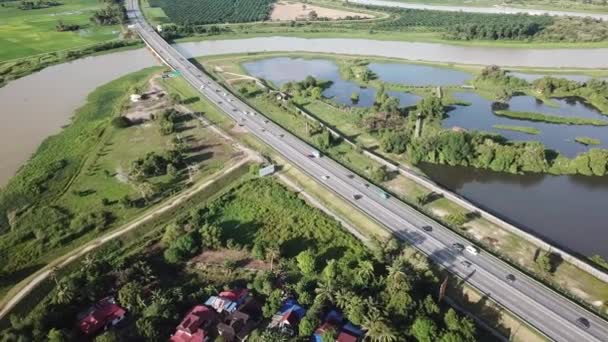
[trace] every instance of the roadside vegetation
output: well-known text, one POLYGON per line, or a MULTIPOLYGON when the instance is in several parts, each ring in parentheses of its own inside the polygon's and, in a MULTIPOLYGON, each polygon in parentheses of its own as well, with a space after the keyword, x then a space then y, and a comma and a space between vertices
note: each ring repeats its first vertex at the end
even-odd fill
POLYGON ((122 328, 104 333, 103 338, 166 340, 188 309, 225 288, 249 288, 261 307, 260 318, 264 319, 251 336, 252 341, 268 341, 265 326, 287 296, 291 296, 308 309, 299 326, 297 338, 307 338, 320 326, 322 317, 332 308, 340 309, 349 321, 365 329, 367 338, 374 340, 416 340, 477 341, 476 327, 470 319, 461 317, 452 309, 436 300, 439 289, 438 275, 425 258, 411 247, 402 245, 395 239, 376 239, 368 249, 341 228, 337 222, 306 203, 271 179, 244 179, 223 194, 179 213, 169 222, 152 228, 145 234, 122 246, 115 244, 95 252, 74 268, 70 274, 56 281, 51 292, 23 317, 12 316, 11 327, 2 332, 4 338, 44 339, 51 334, 59 334, 66 338, 77 338, 73 328, 78 314, 97 299, 112 294, 129 312, 129 320, 122 328), (180 250, 179 259, 171 258, 174 249, 180 250), (214 255, 225 256, 219 260, 214 255))
POLYGON ((53 258, 127 221, 165 198, 229 164, 231 159, 230 148, 222 143, 215 135, 199 127, 197 119, 175 107, 150 77, 160 69, 152 68, 123 77, 99 88, 89 96, 87 104, 77 111, 70 125, 56 135, 45 140, 38 150, 0 192, 0 289, 5 290, 42 267, 53 258), (141 94, 143 100, 133 103, 128 101, 128 94, 141 94))

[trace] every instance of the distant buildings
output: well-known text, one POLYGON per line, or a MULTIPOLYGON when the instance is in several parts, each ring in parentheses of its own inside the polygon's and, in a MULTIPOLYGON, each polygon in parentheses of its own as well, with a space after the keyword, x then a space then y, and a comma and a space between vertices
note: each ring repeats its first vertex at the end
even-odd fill
POLYGON ((106 297, 98 302, 92 307, 84 313, 84 318, 81 319, 79 323, 79 328, 84 335, 90 336, 108 328, 116 325, 124 319, 127 311, 118 305, 113 297, 106 297))

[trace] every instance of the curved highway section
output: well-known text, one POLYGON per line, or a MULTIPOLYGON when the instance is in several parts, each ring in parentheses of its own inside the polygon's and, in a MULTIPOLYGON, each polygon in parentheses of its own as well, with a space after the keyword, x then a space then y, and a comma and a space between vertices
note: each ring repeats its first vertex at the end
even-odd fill
POLYGON ((531 279, 489 254, 482 251, 476 255, 455 249, 454 244, 469 245, 468 241, 395 198, 383 196, 382 191, 327 157, 312 158, 313 148, 255 111, 245 103, 234 97, 195 66, 164 40, 154 30, 143 18, 137 0, 127 0, 127 7, 132 26, 152 50, 169 66, 182 74, 184 79, 231 118, 311 177, 345 199, 354 206, 382 224, 397 236, 409 242, 427 255, 437 263, 460 277, 555 341, 608 341, 608 325, 605 321, 539 283, 531 279), (515 276, 515 281, 506 280, 508 275, 515 276), (581 318, 589 324, 576 323, 581 318))

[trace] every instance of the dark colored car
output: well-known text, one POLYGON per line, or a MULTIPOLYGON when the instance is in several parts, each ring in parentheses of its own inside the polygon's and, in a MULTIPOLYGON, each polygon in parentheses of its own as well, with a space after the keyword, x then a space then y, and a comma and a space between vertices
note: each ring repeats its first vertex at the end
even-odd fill
POLYGON ((576 323, 581 327, 587 329, 590 327, 590 323, 589 320, 583 317, 581 317, 577 319, 576 323))
POLYGON ((432 227, 427 225, 428 226, 423 226, 422 229, 426 232, 432 232, 433 228, 432 227))
POLYGON ((465 246, 459 243, 453 243, 452 246, 452 248, 460 252, 461 252, 464 250, 465 246))
POLYGON ((508 274, 505 279, 507 280, 507 282, 511 283, 515 282, 516 279, 514 275, 512 274, 508 274))

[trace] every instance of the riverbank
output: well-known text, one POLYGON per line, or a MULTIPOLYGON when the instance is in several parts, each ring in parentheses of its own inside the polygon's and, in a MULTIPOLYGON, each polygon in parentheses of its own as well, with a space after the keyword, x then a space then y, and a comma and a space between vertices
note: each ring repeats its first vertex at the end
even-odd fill
POLYGON ((139 40, 116 40, 112 41, 96 44, 81 48, 57 51, 0 62, 0 88, 4 86, 9 82, 13 81, 41 70, 50 66, 65 63, 86 57, 98 56, 104 54, 115 53, 143 47, 143 43, 139 40))
POLYGON ((170 96, 162 90, 160 78, 149 79, 162 68, 150 68, 124 77, 109 83, 92 92, 85 105, 77 110, 70 125, 57 134, 45 140, 34 155, 0 192, 0 230, 1 290, 8 288, 43 266, 51 259, 97 236, 101 232, 123 224, 176 192, 186 189, 192 184, 243 157, 207 127, 200 127, 198 118, 182 111, 169 101, 170 96), (142 100, 135 102, 128 101, 129 94, 142 93, 142 100), (188 141, 180 141, 182 132, 188 132, 188 141), (115 120, 119 115, 123 120, 117 124, 115 120), (46 229, 40 230, 42 220, 46 229), (159 119, 150 120, 155 114, 159 119), (129 149, 119 148, 128 145, 129 149))

